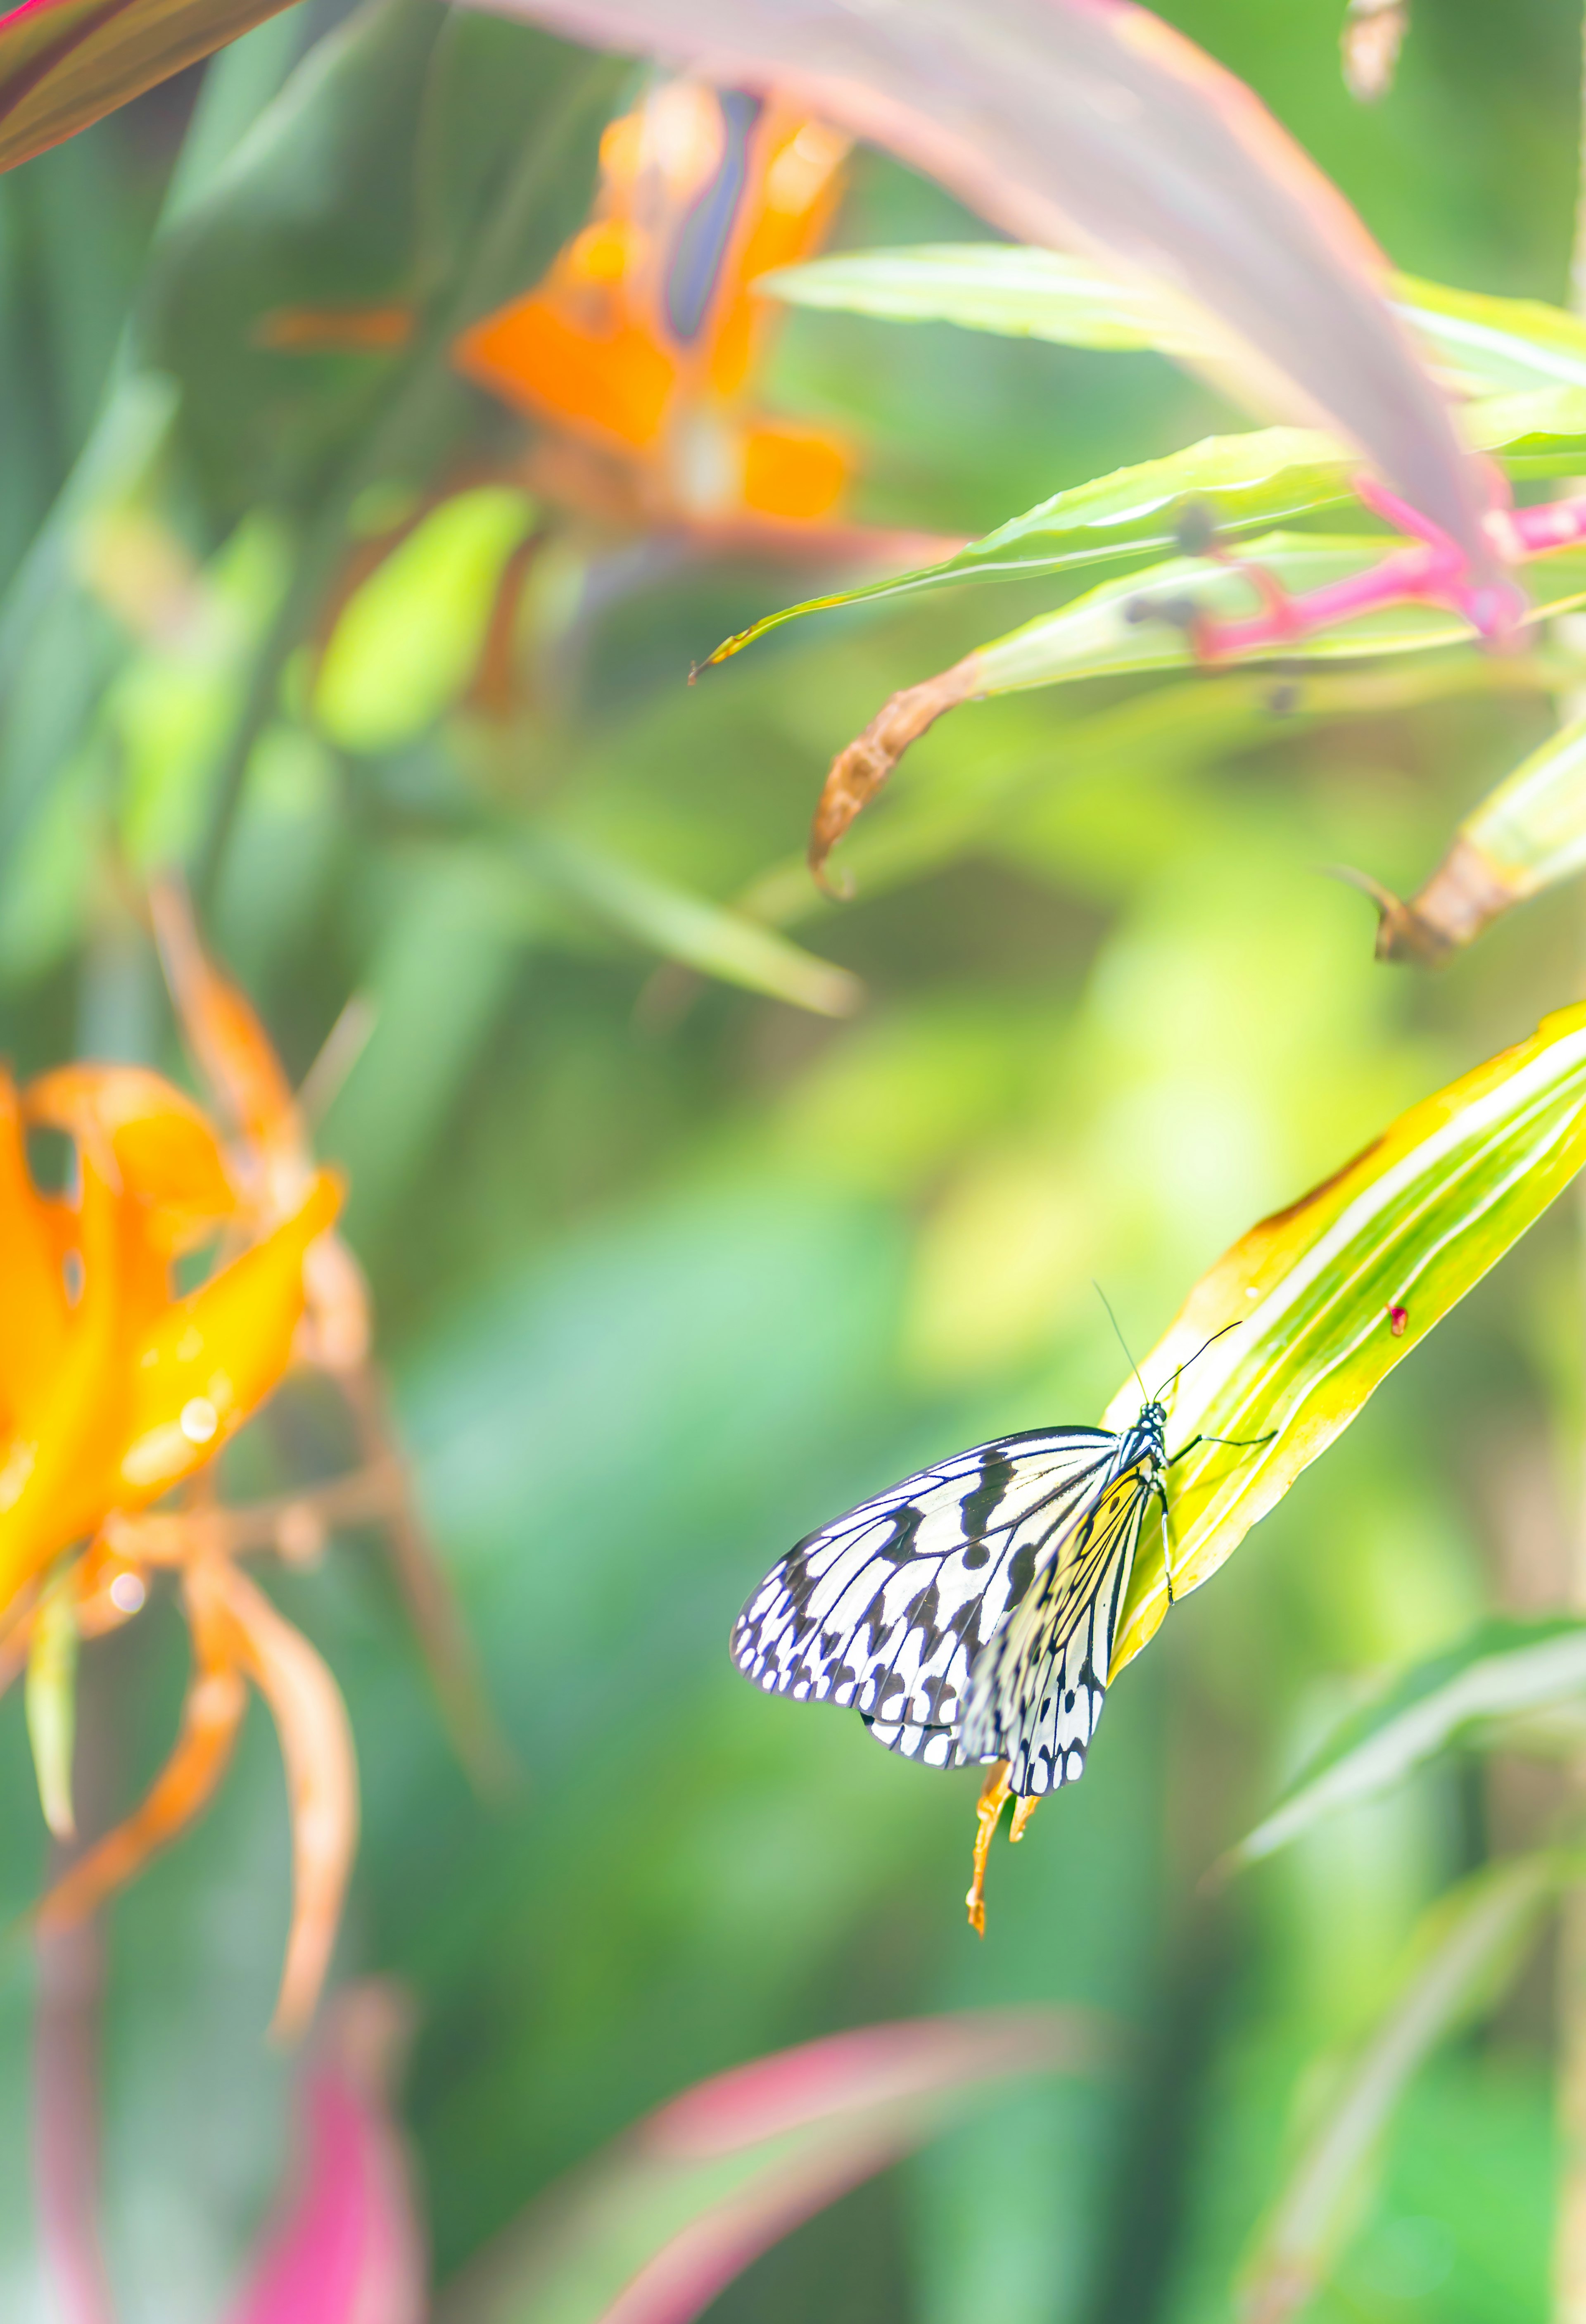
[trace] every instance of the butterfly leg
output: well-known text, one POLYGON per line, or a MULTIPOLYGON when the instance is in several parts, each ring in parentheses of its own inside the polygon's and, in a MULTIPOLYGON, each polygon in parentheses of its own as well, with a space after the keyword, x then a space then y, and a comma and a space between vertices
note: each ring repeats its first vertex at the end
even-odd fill
MULTIPOLYGON (((978 1935, 983 1937, 985 1922, 984 1883, 990 1850, 1004 1803, 1010 1795, 1008 1760, 996 1760, 987 1772, 977 1807, 977 1831, 974 1843, 972 1882, 966 1899, 969 1922, 978 1935)), ((1016 1823, 1019 1820, 1019 1811, 1016 1807, 1016 1823)))

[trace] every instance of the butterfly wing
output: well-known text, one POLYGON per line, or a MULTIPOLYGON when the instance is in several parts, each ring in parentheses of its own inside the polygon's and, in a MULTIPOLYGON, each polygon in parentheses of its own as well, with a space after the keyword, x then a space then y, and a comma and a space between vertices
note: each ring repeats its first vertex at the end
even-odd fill
POLYGON ((739 1668, 763 1690, 857 1710, 886 1746, 937 1766, 961 1763, 956 1731, 973 1658, 1025 1596, 1050 1544, 1103 1489, 1120 1440, 1104 1429, 1066 1428, 1023 1432, 956 1454, 862 1504, 801 1541, 771 1572, 744 1608, 733 1632, 731 1653, 739 1668))
POLYGON ((958 1744, 965 1759, 1007 1758, 1010 1791, 1017 1796, 1040 1795, 1080 1777, 1104 1698, 1117 1621, 1145 1519, 1157 1495, 1154 1467, 1141 1460, 1122 1470, 1089 1507, 1074 1515, 1068 1537, 1010 1618, 991 1638, 972 1670, 958 1744))

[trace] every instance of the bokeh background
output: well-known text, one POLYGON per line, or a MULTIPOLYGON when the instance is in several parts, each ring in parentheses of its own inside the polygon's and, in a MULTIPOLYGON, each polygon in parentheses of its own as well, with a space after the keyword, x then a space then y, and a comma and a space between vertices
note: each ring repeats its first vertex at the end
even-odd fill
MULTIPOLYGON (((159 864, 186 863, 207 933, 300 1074, 353 992, 377 1004, 374 1033, 325 1115, 426 1516, 455 1577, 520 1774, 482 1800, 456 1763, 383 1567, 356 1535, 270 1587, 328 1658, 352 1705, 367 1815, 341 1963, 401 1978, 420 2014, 404 2101, 442 2282, 558 2175, 685 2084, 787 2043, 889 2016, 1027 1999, 1089 2004, 1123 2029, 1114 2070, 1005 2097, 760 2260, 710 2312, 758 2324, 1210 2324, 1282 2167, 1316 2057, 1369 2020, 1429 1898, 1544 1814, 1535 1780, 1439 1770, 1211 1895, 1201 1877, 1366 1676, 1452 1638, 1484 1609, 1556 1603, 1575 1513, 1581 1297, 1567 1204, 1461 1309, 1117 1686, 1084 1782, 993 1859, 986 1942, 962 1918, 975 1776, 929 1774, 877 1750, 854 1718, 759 1697, 729 1667, 725 1635, 745 1593, 795 1536, 925 1459, 990 1434, 1101 1412, 1121 1368, 1093 1277, 1143 1345, 1231 1237, 1332 1168, 1390 1117, 1578 993, 1580 897, 1568 890, 1517 913, 1437 980, 1374 964, 1367 906, 1318 868, 1342 860, 1411 890, 1462 813, 1553 722, 1536 684, 1332 675, 1282 716, 1221 678, 1074 686, 960 711, 917 747, 874 816, 853 901, 823 901, 798 863, 825 762, 886 696, 1060 594, 948 596, 797 625, 687 688, 690 661, 825 570, 566 530, 534 568, 506 709, 464 697, 516 518, 496 485, 431 513, 359 598, 357 542, 438 483, 510 460, 526 423, 449 369, 446 332, 532 283, 588 207, 597 131, 637 90, 633 69, 429 0, 378 0, 352 18, 311 0, 0 183, 0 572, 11 657, 0 759, 0 1042, 23 1073, 75 1054, 182 1067, 134 889, 159 864), (786 934, 863 980, 863 1007, 836 1020, 669 961, 621 900, 636 874, 720 902, 769 897, 786 934), (249 334, 264 310, 423 295, 428 319, 407 349, 281 351, 249 334), (304 614, 333 586, 347 602, 326 644, 304 614)), ((106 2055, 106 2242, 129 2324, 214 2317, 282 2167, 290 2065, 263 2043, 287 1914, 288 1837, 276 1744, 257 1710, 219 1804, 115 1909, 106 2055)), ((1347 192, 1401 267, 1462 287, 1563 298, 1577 164, 1579 22, 1563 0, 1422 0, 1393 96, 1363 110, 1337 74, 1338 0, 1170 0, 1164 12, 1250 81, 1347 192)), ((1238 421, 1164 363, 797 311, 761 382, 767 405, 849 436, 866 522, 976 534, 1056 489, 1238 421)), ((1418 2081, 1323 2318, 1511 2324, 1545 2313, 1553 2172, 1546 1962, 1418 2081)), ((42 2319, 27 2154, 32 1968, 16 1945, 0 1961, 0 2310, 42 2319)), ((186 1663, 176 1616, 161 1607, 84 1658, 132 1795, 168 1746, 186 1663)), ((854 160, 834 246, 984 236, 939 190, 872 154, 854 160)), ((19 1702, 0 1706, 4 1911, 36 1895, 44 1848, 19 1702)), ((258 1474, 329 1459, 321 1416, 285 1397, 239 1457, 258 1474)))

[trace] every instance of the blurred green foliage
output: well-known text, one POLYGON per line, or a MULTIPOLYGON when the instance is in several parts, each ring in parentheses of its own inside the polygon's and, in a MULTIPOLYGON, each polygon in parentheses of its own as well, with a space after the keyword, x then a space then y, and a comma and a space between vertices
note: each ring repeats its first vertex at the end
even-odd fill
MULTIPOLYGON (((962 711, 922 743, 851 852, 857 899, 833 908, 793 868, 824 763, 885 696, 985 634, 985 606, 947 595, 791 630, 687 690, 689 661, 808 582, 807 572, 561 531, 534 566, 523 621, 526 696, 505 723, 455 704, 468 630, 528 516, 503 493, 432 515, 365 589, 316 671, 313 623, 359 541, 466 469, 511 463, 522 426, 451 374, 449 336, 536 278, 587 205, 595 135, 632 76, 506 22, 387 0, 346 19, 313 1, 1 183, 0 1038, 23 1071, 76 1052, 179 1066, 131 882, 173 856, 193 872, 208 929, 300 1074, 353 991, 376 1002, 374 1033, 325 1116, 429 1519, 454 1571, 522 1774, 505 1801, 477 1800, 453 1761, 383 1572, 355 1536, 271 1588, 329 1657, 353 1707, 367 1818, 343 1960, 407 1979, 422 2015, 408 2098, 442 2281, 549 2181, 683 2084, 781 2043, 883 2016, 1026 1998, 1090 2002, 1127 2032, 1115 2075, 1011 2098, 759 2262, 713 2314, 834 2324, 1210 2324, 1305 2122, 1306 2066, 1383 2006, 1418 1915, 1453 1875, 1534 1834, 1529 1794, 1442 1768, 1336 1819, 1214 1898, 1196 1889, 1365 1674, 1558 1596, 1581 1392, 1570 1217, 1551 1217, 1445 1326, 1117 1690, 1085 1781, 995 1859, 984 1947, 962 1924, 973 1782, 895 1761, 849 1717, 756 1696, 729 1668, 724 1638, 743 1595, 792 1538, 920 1460, 991 1433, 1098 1413, 1118 1369, 1093 1277, 1141 1343, 1235 1233, 1334 1167, 1402 1107, 1529 1028, 1577 984, 1579 898, 1566 890, 1518 912, 1435 983, 1376 966, 1363 904, 1314 869, 1342 859, 1412 890, 1469 806, 1551 727, 1539 684, 1319 678, 1286 719, 1244 678, 1099 680, 962 711), (745 987, 738 908, 760 896, 768 918, 864 984, 857 1013, 832 1019, 745 987), (291 305, 401 301, 417 316, 404 351, 291 353, 260 344, 261 319, 291 305), (706 914, 667 961, 634 885, 706 914)), ((280 2167, 284 2065, 262 2044, 286 1917, 287 1836, 272 1745, 256 1714, 221 1804, 116 1910, 108 2029, 106 2190, 110 2252, 129 2324, 211 2317, 280 2167)), ((1554 0, 1421 9, 1393 97, 1362 113, 1337 82, 1335 0, 1200 0, 1165 11, 1255 85, 1355 199, 1399 265, 1470 288, 1559 297, 1571 232, 1578 25, 1554 0)), ((978 534, 1054 491, 1230 424, 1208 393, 1158 363, 808 312, 790 317, 772 381, 781 408, 854 431, 872 521, 978 534)), ((1397 2123, 1381 2190, 1318 2319, 1503 2324, 1543 2315, 1552 2165, 1546 1995, 1525 1984, 1496 2024, 1443 2056, 1397 2123)), ((83 1658, 85 1695, 113 1705, 129 1798, 162 1754, 182 1683, 179 1627, 161 1607, 83 1658)), ((42 2319, 25 2158, 29 1970, 15 1951, 1 1971, 0 2310, 42 2319)), ((853 247, 979 233, 938 191, 864 157, 837 235, 853 247)), ((9 1910, 36 1894, 41 1840, 18 1700, 0 1721, 9 1910)), ((330 1463, 323 1415, 288 1390, 248 1454, 265 1475, 330 1463)), ((1009 626, 1054 601, 1022 583, 1005 591, 1009 626)))

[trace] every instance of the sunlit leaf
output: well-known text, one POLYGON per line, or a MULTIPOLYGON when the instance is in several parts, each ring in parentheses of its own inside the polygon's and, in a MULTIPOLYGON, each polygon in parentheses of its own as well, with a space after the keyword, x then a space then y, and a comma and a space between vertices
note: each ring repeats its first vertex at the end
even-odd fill
POLYGON ((1290 420, 1332 426, 1455 540, 1485 576, 1481 480, 1460 449, 1447 410, 1376 287, 1385 268, 1348 207, 1242 85, 1161 21, 1131 4, 1098 8, 1067 0, 1003 0, 991 36, 976 0, 915 0, 908 9, 879 11, 844 0, 810 0, 796 13, 756 0, 515 0, 513 10, 581 39, 682 60, 730 85, 777 88, 816 113, 894 151, 1021 240, 1086 247, 1190 309, 1193 327, 1218 345, 1218 372, 1246 400, 1290 420))
POLYGON ((1272 1812, 1229 1855, 1231 1867, 1268 1856, 1330 1813, 1388 1789, 1416 1766, 1450 1747, 1480 1738, 1494 1721, 1544 1711, 1586 1696, 1586 1622, 1567 1617, 1535 1620, 1498 1619, 1485 1623, 1448 1651, 1412 1668, 1381 1696, 1350 1716, 1302 1769, 1272 1812))
MULTIPOLYGON (((807 614, 968 582, 1027 578, 1173 547, 1187 514, 1231 540, 1264 524, 1332 507, 1351 498, 1351 478, 1359 468, 1332 438, 1316 430, 1276 429, 1203 440, 1183 450, 1065 490, 938 563, 856 585, 772 613, 722 643, 705 666, 723 661, 783 623, 807 614)), ((1469 444, 1497 457, 1512 476, 1566 475, 1586 462, 1586 388, 1567 387, 1493 398, 1463 410, 1460 424, 1469 444)))
POLYGON ((1570 1866, 1557 1857, 1535 1854, 1479 1875, 1443 1901, 1429 1917, 1411 1970, 1394 2003, 1343 2072, 1267 2219, 1241 2275, 1238 2310, 1240 2324, 1280 2324, 1304 2309, 1319 2287, 1358 2217, 1378 2144, 1411 2079, 1434 2047, 1483 2006, 1501 1985, 1570 1866))
POLYGON ((866 2028, 764 2058, 697 2086, 651 2116, 570 2183, 555 2190, 476 2265, 455 2296, 462 2324, 686 2324, 757 2255, 806 2218, 930 2137, 987 2091, 1022 2076, 1093 2070, 1100 2053, 1094 2029, 1070 2013, 1050 2010, 994 2012, 866 2028))
POLYGON ((33 5, 15 7, 0 23, 0 170, 8 170, 72 134, 278 13, 290 0, 131 0, 131 5, 106 6, 104 0, 33 0, 33 5))
MULTIPOLYGON (((763 277, 761 290, 799 305, 907 321, 944 321, 973 329, 1083 347, 1154 349, 1166 355, 1193 357, 1205 351, 1181 315, 1144 288, 1087 261, 1042 248, 962 243, 838 254, 763 277)), ((1586 324, 1566 310, 1540 302, 1466 292, 1399 274, 1387 286, 1397 310, 1438 367, 1471 393, 1508 394, 1554 384, 1586 388, 1586 324)))
POLYGON ((313 713, 327 734, 343 748, 366 753, 388 751, 422 732, 455 699, 479 662, 502 575, 510 556, 535 523, 535 504, 524 492, 488 485, 455 494, 429 514, 363 583, 341 612, 320 663, 313 695, 313 713))
POLYGON ((1378 956, 1436 964, 1471 941, 1509 908, 1586 869, 1586 718, 1563 727, 1480 803, 1460 825, 1451 848, 1420 892, 1405 902, 1360 874, 1351 874, 1371 893, 1380 910, 1378 956))
MULTIPOLYGON (((1586 1160, 1586 1004, 1546 1018, 1535 1034, 1406 1112, 1367 1149, 1297 1204, 1254 1226, 1203 1277, 1140 1369, 1153 1392, 1187 1366, 1170 1396, 1170 1453, 1201 1435, 1261 1441, 1240 1449, 1202 1442, 1171 1471, 1172 1590, 1178 1596, 1202 1584, 1355 1416, 1384 1377, 1522 1234, 1586 1160)), ((1137 1557, 1111 1661, 1114 1674, 1153 1635, 1169 1607, 1168 1577, 1159 1535, 1137 1557)), ((1139 1406, 1132 1383, 1109 1406, 1109 1425, 1122 1426, 1139 1406)))

